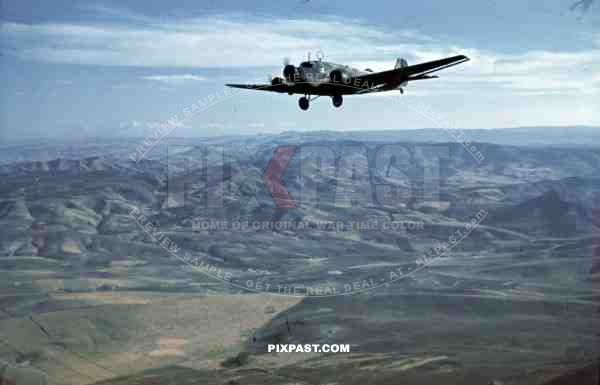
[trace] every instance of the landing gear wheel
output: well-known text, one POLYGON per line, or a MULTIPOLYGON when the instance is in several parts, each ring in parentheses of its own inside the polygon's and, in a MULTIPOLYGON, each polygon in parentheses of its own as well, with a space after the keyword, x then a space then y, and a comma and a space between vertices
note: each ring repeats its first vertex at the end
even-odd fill
POLYGON ((339 108, 343 103, 343 97, 340 95, 336 95, 332 97, 332 100, 334 107, 339 108))
POLYGON ((309 107, 309 99, 306 97, 301 97, 299 100, 299 107, 303 110, 307 110, 309 107))

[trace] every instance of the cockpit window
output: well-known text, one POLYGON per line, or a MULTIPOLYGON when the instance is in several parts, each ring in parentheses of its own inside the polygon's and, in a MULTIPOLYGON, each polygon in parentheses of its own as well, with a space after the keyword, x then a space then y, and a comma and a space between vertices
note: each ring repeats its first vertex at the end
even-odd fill
POLYGON ((312 68, 312 63, 308 62, 302 62, 300 65, 301 67, 306 68, 312 68))

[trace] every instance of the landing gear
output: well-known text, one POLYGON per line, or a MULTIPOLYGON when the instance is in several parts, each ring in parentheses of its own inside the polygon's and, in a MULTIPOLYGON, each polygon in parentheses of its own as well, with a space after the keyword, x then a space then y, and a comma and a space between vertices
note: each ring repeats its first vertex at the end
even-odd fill
POLYGON ((404 92, 403 88, 399 88, 401 94, 405 93, 404 92))
POLYGON ((334 107, 339 108, 343 103, 343 97, 340 95, 336 95, 332 97, 332 100, 334 107))
POLYGON ((306 97, 301 97, 299 100, 299 107, 303 110, 307 110, 309 107, 309 99, 305 96, 306 97))

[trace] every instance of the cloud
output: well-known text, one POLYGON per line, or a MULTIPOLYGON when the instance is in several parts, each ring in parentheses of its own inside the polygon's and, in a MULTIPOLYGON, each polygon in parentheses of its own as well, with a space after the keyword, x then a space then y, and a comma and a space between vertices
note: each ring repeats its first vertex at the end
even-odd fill
POLYGON ((246 125, 250 128, 265 128, 265 123, 261 122, 251 122, 253 123, 249 123, 246 125))
POLYGON ((134 86, 127 84, 115 84, 110 87, 113 89, 121 90, 119 89, 130 89, 134 88, 134 86))
MULTIPOLYGON (((391 30, 367 24, 360 20, 326 17, 315 19, 254 17, 247 15, 221 15, 196 18, 177 18, 172 21, 164 21, 122 10, 99 7, 90 10, 112 16, 119 15, 117 21, 86 25, 69 23, 51 23, 29 24, 6 22, 0 24, 4 53, 29 60, 58 63, 163 68, 211 68, 234 67, 242 68, 279 66, 284 56, 290 57, 295 64, 305 58, 308 51, 323 50, 326 60, 347 63, 357 68, 370 68, 376 71, 392 68, 395 57, 402 56, 412 63, 438 59, 447 55, 465 54, 471 58, 471 62, 440 72, 445 82, 418 83, 422 93, 457 92, 503 92, 510 91, 529 95, 533 93, 594 94, 599 92, 599 84, 589 78, 600 71, 600 47, 598 40, 592 40, 588 49, 576 52, 533 51, 507 54, 457 45, 415 30, 391 30)), ((187 73, 166 75, 162 74, 145 76, 141 79, 171 85, 207 80, 203 76, 187 73)))
POLYGON ((580 0, 573 2, 573 3, 570 8, 571 11, 576 11, 574 10, 580 9, 582 13, 583 14, 587 13, 591 7, 594 0, 580 0))
MULTIPOLYGON (((119 123, 119 129, 123 132, 138 132, 142 133, 160 129, 164 124, 164 122, 156 121, 125 120, 119 123)), ((186 129, 192 129, 192 126, 184 123, 177 124, 177 128, 186 129)))
POLYGON ((584 94, 597 93, 600 89, 590 83, 590 75, 595 70, 600 70, 600 50, 589 50, 580 52, 557 52, 535 51, 527 52, 522 54, 501 56, 483 53, 477 57, 471 78, 479 81, 497 84, 502 87, 530 93, 536 91, 547 91, 551 93, 576 94, 584 94), (477 59, 482 65, 477 65, 477 59))
POLYGON ((78 64, 148 67, 229 67, 270 66, 281 63, 283 57, 288 56, 297 62, 304 59, 308 51, 322 50, 328 58, 337 60, 366 59, 376 56, 395 54, 391 50, 410 52, 419 44, 432 43, 434 39, 415 30, 389 31, 366 24, 360 21, 329 17, 319 19, 267 18, 233 15, 208 16, 200 18, 186 18, 166 22, 115 10, 121 17, 118 22, 98 24, 48 23, 30 24, 7 22, 1 24, 4 52, 26 59, 48 62, 78 64), (411 41, 411 44, 394 44, 398 41, 411 41))
POLYGON ((174 75, 159 75, 145 76, 141 78, 144 80, 155 81, 164 83, 173 84, 181 84, 187 82, 203 81, 207 80, 207 78, 195 75, 189 74, 176 74, 174 75))

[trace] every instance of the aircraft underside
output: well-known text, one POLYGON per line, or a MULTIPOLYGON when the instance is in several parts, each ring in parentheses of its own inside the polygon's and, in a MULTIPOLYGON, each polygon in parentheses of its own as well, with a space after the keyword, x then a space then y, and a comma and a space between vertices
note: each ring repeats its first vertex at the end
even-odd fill
MULTIPOLYGON (((310 95, 306 95, 302 97, 301 97, 298 102, 300 109, 304 110, 308 110, 309 106, 310 106, 310 102, 320 97, 320 95, 318 95, 310 99, 310 95)), ((341 107, 343 103, 343 96, 341 95, 333 95, 335 96, 331 96, 333 106, 337 108, 341 107)))
POLYGON ((322 82, 298 82, 293 85, 293 91, 290 92, 289 83, 281 83, 281 90, 277 90, 275 85, 274 91, 284 93, 305 95, 299 98, 298 103, 301 110, 308 110, 312 101, 322 96, 326 96, 330 97, 334 107, 338 108, 343 105, 343 96, 348 95, 365 94, 379 92, 398 90, 403 94, 403 89, 396 86, 381 87, 377 88, 372 88, 367 84, 338 84, 322 82))

